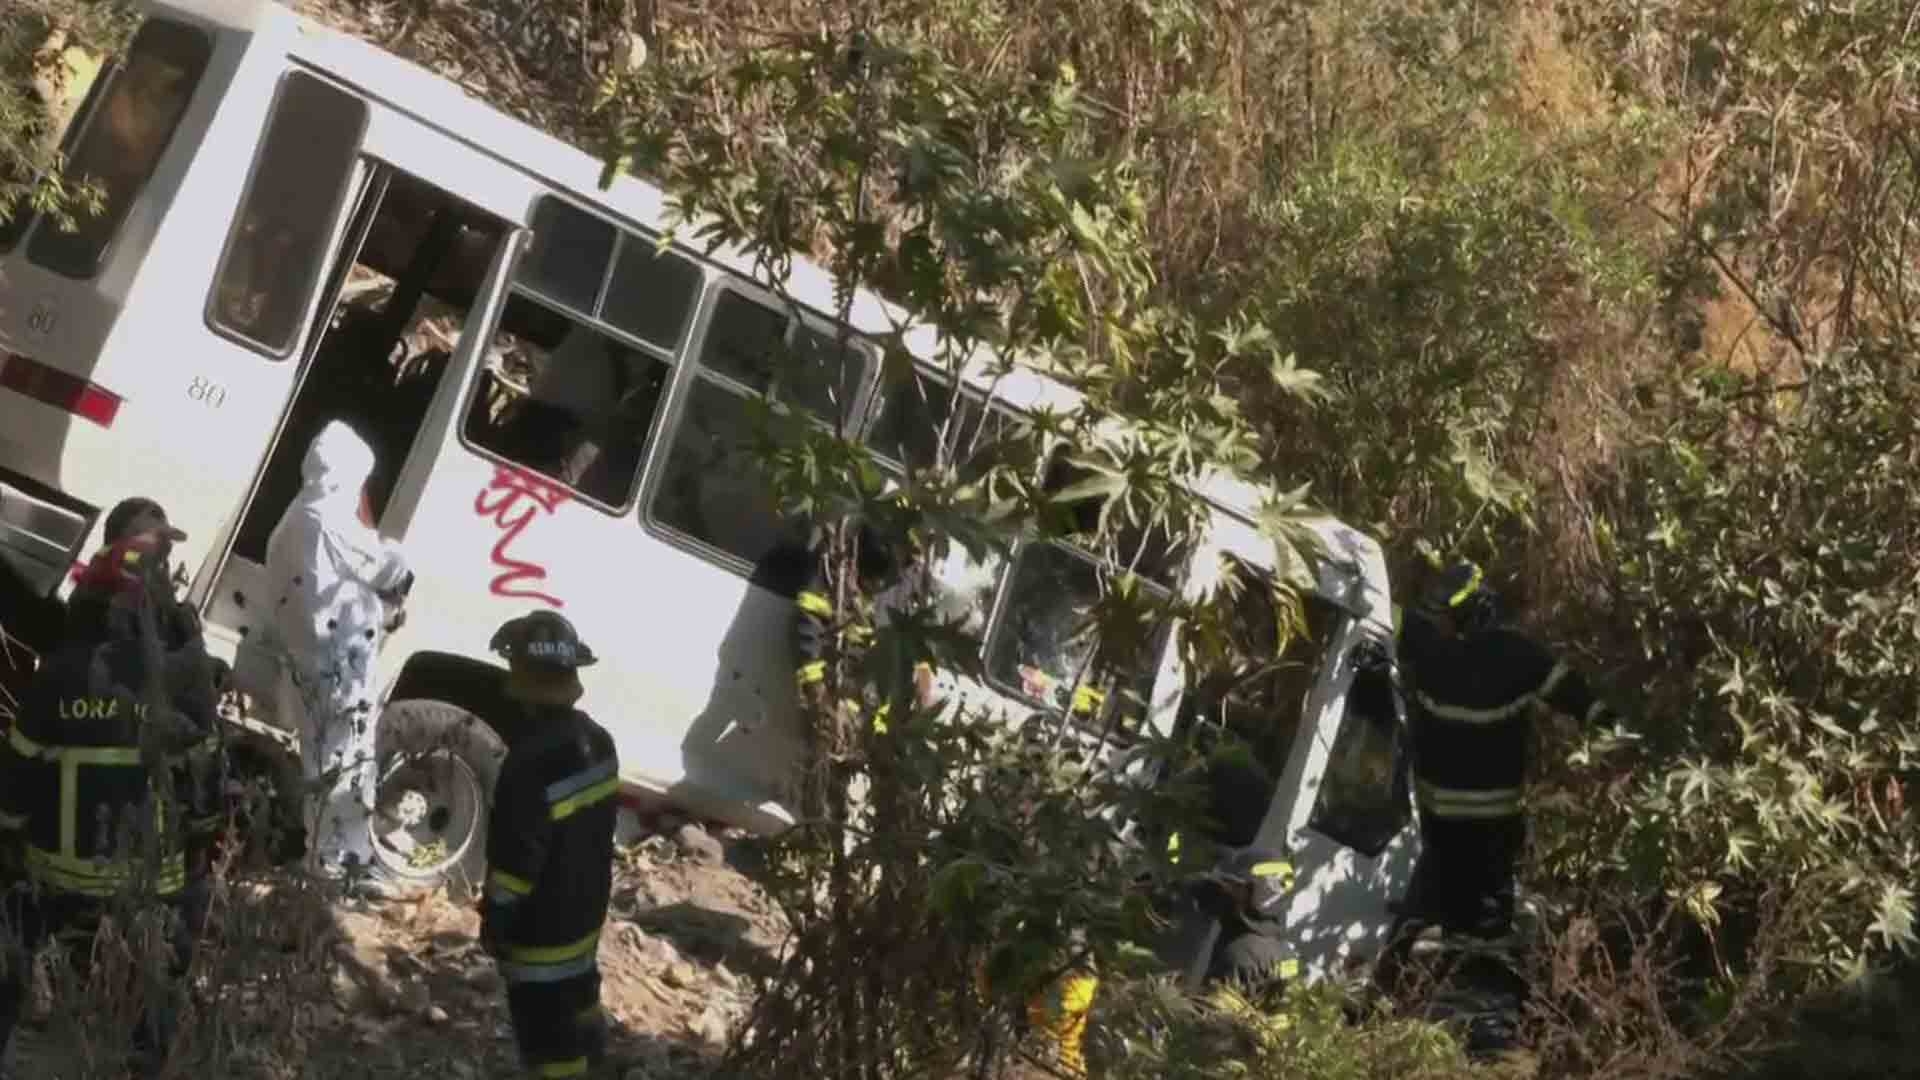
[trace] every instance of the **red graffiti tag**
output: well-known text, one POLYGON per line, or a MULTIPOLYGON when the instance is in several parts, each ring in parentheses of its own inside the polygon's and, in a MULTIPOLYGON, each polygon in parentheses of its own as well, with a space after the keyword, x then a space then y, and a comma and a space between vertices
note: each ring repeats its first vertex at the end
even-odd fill
POLYGON ((497 467, 492 482, 475 497, 474 513, 481 518, 490 518, 502 533, 491 552, 492 563, 503 571, 492 580, 490 590, 496 596, 537 600, 556 608, 564 607, 563 600, 545 593, 522 587, 515 591, 516 583, 541 581, 547 577, 547 570, 542 566, 512 558, 506 550, 541 512, 551 514, 571 496, 565 489, 541 477, 523 470, 503 466, 497 467), (516 507, 520 508, 518 515, 509 517, 516 507))

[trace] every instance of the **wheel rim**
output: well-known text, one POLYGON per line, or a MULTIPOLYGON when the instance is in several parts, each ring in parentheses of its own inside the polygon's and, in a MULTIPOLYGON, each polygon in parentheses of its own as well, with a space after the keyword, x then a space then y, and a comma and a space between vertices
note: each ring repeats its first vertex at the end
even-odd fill
POLYGON ((376 811, 369 820, 373 854, 384 870, 403 879, 427 881, 439 879, 464 862, 478 840, 484 796, 478 777, 460 756, 444 749, 418 755, 399 754, 383 772, 377 795, 376 811))

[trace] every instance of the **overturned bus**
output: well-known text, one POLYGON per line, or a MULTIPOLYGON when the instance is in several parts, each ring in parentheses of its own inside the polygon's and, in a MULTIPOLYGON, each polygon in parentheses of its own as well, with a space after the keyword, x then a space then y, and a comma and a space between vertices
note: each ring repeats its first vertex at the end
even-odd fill
MULTIPOLYGON (((273 708, 277 659, 262 646, 266 538, 300 485, 300 457, 327 420, 348 420, 378 451, 370 511, 381 533, 404 544, 418 573, 405 625, 379 659, 382 807, 405 795, 431 812, 376 820, 376 851, 394 874, 416 881, 480 877, 484 810, 501 751, 499 673, 487 648, 491 629, 534 606, 561 610, 604 657, 584 674, 588 698, 619 744, 624 793, 767 833, 793 820, 784 794, 800 748, 788 632, 793 600, 754 571, 790 527, 746 464, 750 404, 766 398, 851 425, 884 458, 900 457, 922 395, 881 391, 877 350, 862 340, 891 326, 877 297, 856 298, 850 349, 837 348, 832 282, 820 267, 797 261, 789 284, 803 311, 773 296, 743 253, 663 245, 664 194, 631 177, 600 189, 601 162, 484 106, 444 79, 266 0, 151 0, 125 52, 106 64, 72 62, 62 146, 70 173, 98 180, 105 205, 70 231, 26 209, 0 227, 0 554, 9 626, 33 626, 32 611, 63 600, 112 503, 132 493, 157 496, 190 539, 177 548, 212 648, 232 663, 247 706, 229 717, 242 746, 284 756, 297 742, 273 708), (766 358, 777 351, 817 357, 815 378, 776 380, 766 358)), ((1261 840, 1290 848, 1300 877, 1289 920, 1309 971, 1369 952, 1387 928, 1386 904, 1411 859, 1410 798, 1396 774, 1400 701, 1390 682, 1390 586, 1377 544, 1328 520, 1308 602, 1310 631, 1271 673, 1204 704, 1187 695, 1175 627, 1167 627, 1140 722, 1163 735, 1203 713, 1248 730, 1277 782, 1261 840)), ((1011 719, 1058 707, 1023 670, 1068 682, 1093 644, 1067 640, 1064 613, 1094 601, 1092 556, 1059 543, 1027 542, 992 564, 953 563, 942 576, 981 620, 985 685, 945 685, 948 696, 1004 707, 1011 719)), ((1178 589, 1229 557, 1257 576, 1276 572, 1247 493, 1224 480, 1206 494, 1214 526, 1159 587, 1178 589)), ((969 372, 958 399, 988 423, 1068 398, 1068 390, 1030 370, 997 380, 969 372)))

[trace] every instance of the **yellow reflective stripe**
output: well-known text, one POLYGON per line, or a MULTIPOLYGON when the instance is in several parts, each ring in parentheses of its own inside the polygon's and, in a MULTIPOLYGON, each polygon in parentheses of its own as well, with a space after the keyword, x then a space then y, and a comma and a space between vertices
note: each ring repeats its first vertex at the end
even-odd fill
POLYGON ((1514 816, 1522 812, 1524 791, 1520 788, 1486 789, 1482 790, 1448 789, 1421 782, 1416 787, 1418 803, 1433 816, 1443 818, 1481 820, 1514 816))
POLYGON ((545 798, 550 804, 560 802, 616 776, 616 763, 609 758, 547 785, 544 791, 545 798))
POLYGON ((1251 876, 1259 878, 1278 877, 1291 877, 1294 872, 1289 862, 1281 861, 1263 861, 1253 865, 1250 870, 1251 876))
POLYGON ((1091 713, 1097 710, 1105 699, 1105 694, 1095 687, 1083 685, 1075 691, 1072 704, 1073 711, 1083 713, 1091 713))
POLYGON ((562 963, 596 953, 601 931, 597 929, 589 935, 572 943, 555 946, 507 946, 507 959, 524 964, 555 964, 562 963))
POLYGON ((19 724, 15 723, 9 733, 9 743, 16 753, 28 758, 37 758, 42 755, 43 749, 40 745, 22 732, 19 724))
MULTIPOLYGON (((41 883, 60 891, 92 896, 110 896, 123 890, 135 880, 136 868, 127 860, 100 860, 72 858, 31 846, 27 849, 27 862, 30 876, 41 883)), ((186 876, 184 854, 176 853, 163 860, 154 890, 162 894, 176 892, 184 887, 186 876)))
POLYGON ((1500 722, 1518 715, 1533 704, 1534 698, 1532 694, 1525 695, 1505 705, 1487 709, 1477 709, 1441 704, 1424 693, 1416 691, 1414 696, 1419 704, 1435 718, 1470 724, 1488 724, 1500 722))
POLYGON ((1170 862, 1178 864, 1180 858, 1181 837, 1177 831, 1169 835, 1166 851, 1170 862))
POLYGON ((1067 976, 1062 987, 1061 1006, 1064 1011, 1070 1014, 1084 1013, 1090 1009, 1099 984, 1098 977, 1088 974, 1067 976))
POLYGON ((20 756, 41 760, 71 761, 83 765, 134 766, 141 765, 140 751, 136 748, 117 746, 75 746, 39 743, 23 733, 17 724, 10 729, 8 738, 11 746, 20 756))
POLYGON ((797 595, 796 602, 801 611, 810 615, 826 618, 830 618, 834 613, 833 605, 827 597, 819 593, 810 591, 803 591, 797 595))
POLYGON ((1510 806, 1469 806, 1451 805, 1426 807, 1431 817, 1453 820, 1488 820, 1514 817, 1521 813, 1521 807, 1517 804, 1510 806))
POLYGON ((1452 607, 1460 605, 1479 589, 1483 581, 1483 573, 1479 565, 1472 565, 1469 580, 1449 598, 1448 606, 1452 607))
POLYGON ((582 810, 604 801, 614 795, 618 791, 619 782, 617 777, 597 784, 553 805, 550 812, 551 821, 561 821, 582 810))
POLYGON ((865 644, 870 643, 874 635, 874 630, 870 627, 863 624, 855 624, 847 627, 845 631, 847 637, 853 644, 865 644))
POLYGON ((1518 787, 1494 789, 1458 789, 1446 788, 1420 780, 1416 785, 1417 793, 1425 800, 1478 804, 1509 802, 1519 802, 1524 790, 1518 787))
POLYGON ((531 895, 533 884, 525 879, 498 868, 492 868, 489 872, 489 883, 517 896, 531 895))
POLYGON ((876 712, 872 721, 872 730, 877 734, 886 734, 889 730, 887 720, 890 710, 890 703, 881 705, 876 712))
POLYGON ((564 1062, 546 1063, 534 1066, 534 1076, 542 1078, 561 1078, 587 1075, 588 1063, 586 1058, 576 1058, 564 1062))
POLYGON ((1544 699, 1550 696, 1559 685, 1570 673, 1569 667, 1563 662, 1557 662, 1541 685, 1534 693, 1535 698, 1544 699))
POLYGON ((802 686, 814 684, 824 680, 826 672, 826 662, 822 660, 816 660, 800 666, 796 672, 796 680, 802 686))
POLYGON ((60 764, 59 791, 60 804, 58 817, 60 853, 65 857, 77 853, 78 805, 78 762, 62 760, 60 764))
POLYGON ((1292 979, 1297 978, 1299 971, 1299 960, 1291 958, 1279 962, 1278 969, 1280 977, 1286 979, 1292 979))

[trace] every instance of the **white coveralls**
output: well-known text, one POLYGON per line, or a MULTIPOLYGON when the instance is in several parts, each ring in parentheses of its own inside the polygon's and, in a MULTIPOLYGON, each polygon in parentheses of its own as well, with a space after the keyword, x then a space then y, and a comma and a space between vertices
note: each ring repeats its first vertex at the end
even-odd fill
POLYGON ((370 869, 373 859, 368 828, 377 789, 374 663, 384 631, 385 616, 380 594, 400 587, 409 574, 399 550, 359 520, 360 499, 375 462, 374 452, 348 425, 334 420, 314 439, 303 461, 303 488, 272 532, 267 549, 267 570, 275 605, 275 629, 285 653, 278 701, 283 715, 298 719, 310 864, 332 876, 354 861, 370 869))

